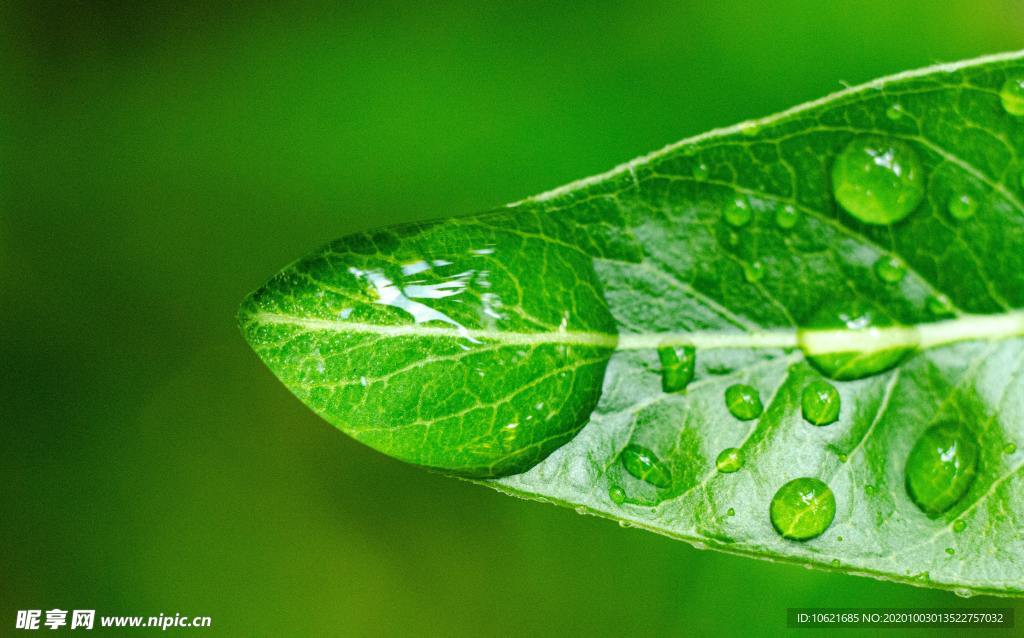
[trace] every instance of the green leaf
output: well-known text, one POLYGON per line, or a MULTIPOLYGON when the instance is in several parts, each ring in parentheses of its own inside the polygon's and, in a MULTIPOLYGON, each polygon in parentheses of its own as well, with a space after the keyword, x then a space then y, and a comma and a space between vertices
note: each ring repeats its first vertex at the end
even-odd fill
POLYGON ((686 140, 607 172, 480 216, 379 230, 344 238, 286 268, 243 303, 239 319, 246 338, 275 374, 306 404, 347 434, 393 457, 476 480, 508 493, 562 504, 715 549, 970 593, 1024 595, 1024 312, 1024 120, 1015 98, 1024 76, 1024 54, 1012 53, 893 76, 760 120, 686 140))

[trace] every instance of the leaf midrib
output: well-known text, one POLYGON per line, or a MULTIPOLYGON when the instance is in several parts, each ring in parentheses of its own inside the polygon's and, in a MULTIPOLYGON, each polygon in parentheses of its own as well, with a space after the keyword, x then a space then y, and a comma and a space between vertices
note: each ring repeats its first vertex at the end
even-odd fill
POLYGON ((708 331, 612 334, 608 333, 571 331, 525 332, 443 327, 414 324, 383 325, 308 317, 266 312, 253 313, 250 320, 264 325, 290 325, 312 332, 331 332, 372 335, 387 338, 412 337, 428 337, 466 340, 528 346, 551 344, 594 347, 612 350, 648 350, 666 346, 691 345, 699 349, 772 349, 801 347, 806 354, 814 355, 856 351, 865 353, 901 348, 915 348, 923 350, 965 341, 987 341, 1024 336, 1024 310, 1005 313, 978 315, 964 315, 944 321, 861 330, 814 330, 778 329, 743 332, 714 330, 708 331))

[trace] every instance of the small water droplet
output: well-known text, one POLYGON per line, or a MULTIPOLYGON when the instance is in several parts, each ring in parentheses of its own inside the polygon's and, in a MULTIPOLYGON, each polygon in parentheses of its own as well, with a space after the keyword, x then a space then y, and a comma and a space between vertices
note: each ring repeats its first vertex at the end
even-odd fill
POLYGON ((793 205, 788 204, 776 209, 775 221, 778 226, 783 229, 790 229, 795 226, 799 219, 799 213, 793 205))
POLYGON ((727 388, 725 395, 725 399, 726 405, 730 413, 735 417, 741 420, 751 420, 757 418, 763 412, 763 408, 758 391, 751 386, 744 384, 735 384, 727 388))
POLYGON ((629 521, 621 520, 617 522, 621 528, 628 528, 632 527, 632 525, 629 521))
POLYGON ((973 596, 973 592, 971 590, 964 588, 957 588, 953 590, 955 594, 959 597, 964 598, 970 598, 973 596))
POLYGON ((967 525, 966 521, 962 519, 959 519, 954 522, 953 527, 953 531, 957 533, 963 532, 966 529, 967 525))
POLYGON ((789 481, 778 490, 772 499, 770 507, 770 515, 771 521, 777 532, 785 538, 795 540, 806 540, 817 537, 826 531, 834 519, 836 508, 835 498, 829 487, 819 479, 805 477, 789 481))
POLYGON ((736 512, 734 508, 730 507, 727 511, 727 515, 731 517, 734 516, 735 516, 736 512))
POLYGON ((927 306, 930 313, 935 316, 941 317, 953 314, 953 304, 949 297, 940 293, 935 295, 930 296, 927 301, 927 306))
POLYGON ((1024 78, 1016 77, 1006 79, 1002 87, 1000 93, 1000 97, 1002 105, 1006 112, 1014 116, 1024 116, 1024 78))
POLYGON ((763 278, 765 270, 763 264, 759 261, 755 261, 751 263, 744 262, 743 267, 745 280, 749 283, 755 283, 759 281, 763 278))
POLYGON ((659 460, 655 453, 646 447, 634 444, 630 444, 622 451, 620 456, 622 464, 631 475, 656 487, 665 488, 671 485, 671 472, 667 466, 659 460))
POLYGON ((852 140, 835 160, 832 172, 832 181, 834 196, 841 206, 856 219, 868 224, 890 224, 900 221, 916 208, 923 198, 925 190, 925 181, 920 161, 915 150, 903 142, 875 137, 859 137, 852 140))
POLYGON ((657 352, 661 365, 662 385, 663 391, 669 393, 684 390, 693 379, 695 374, 696 349, 690 345, 681 346, 665 346, 658 348, 657 352))
POLYGON ((760 126, 753 122, 747 122, 742 124, 740 128, 742 135, 749 137, 756 135, 760 130, 760 126))
POLYGON ((871 485, 866 485, 865 488, 865 492, 868 496, 872 496, 876 493, 876 489, 875 486, 871 485))
POLYGON ((874 271, 877 277, 882 281, 886 283, 893 284, 900 282, 904 277, 907 271, 906 264, 898 257, 894 255, 887 255, 879 258, 874 265, 874 271))
POLYGON ((845 539, 844 538, 843 536, 837 536, 837 539, 835 539, 839 542, 841 542, 845 539))
POLYGON ((1004 446, 1003 451, 1005 454, 1010 455, 1014 454, 1017 450, 1017 445, 1013 442, 1009 442, 1004 446))
POLYGON ((734 227, 742 227, 750 223, 753 215, 748 201, 743 198, 736 198, 726 206, 723 212, 723 217, 726 223, 734 227))
POLYGON ((575 508, 575 512, 579 515, 584 515, 588 512, 585 506, 580 505, 575 508))
POLYGON ((904 110, 902 106, 898 103, 894 103, 886 109, 886 114, 887 118, 893 121, 900 119, 904 114, 904 110))
POLYGON ((837 455, 838 460, 842 463, 846 463, 848 459, 848 458, 847 454, 843 453, 841 453, 837 455))
POLYGON ((709 168, 707 164, 702 162, 695 165, 693 169, 693 174, 695 178, 702 180, 707 178, 709 174, 709 168))
POLYGON ((829 425, 838 419, 840 412, 840 395, 833 385, 823 380, 819 379, 811 382, 804 388, 801 399, 802 413, 805 420, 814 425, 821 426, 829 425))
POLYGON ((732 473, 737 471, 743 467, 744 463, 744 456, 741 449, 733 447, 722 449, 716 460, 716 467, 719 472, 726 473, 732 473))
POLYGON ((899 364, 914 349, 905 345, 917 336, 911 331, 900 333, 890 330, 887 335, 876 328, 898 328, 898 324, 883 311, 860 300, 839 295, 820 307, 816 313, 798 333, 800 346, 809 362, 827 377, 839 380, 855 380, 883 372, 899 364), (833 352, 836 346, 837 330, 857 332, 874 342, 862 352, 833 352), (896 336, 900 345, 888 347, 896 336))
POLYGON ((934 518, 949 510, 963 498, 975 479, 978 459, 978 447, 974 438, 967 429, 956 423, 943 423, 926 430, 914 445, 908 457, 905 471, 907 492, 914 502, 927 516, 934 518))
POLYGON ((947 209, 951 217, 957 220, 963 221, 973 217, 977 210, 977 202, 973 197, 968 194, 961 194, 951 197, 947 205, 947 209))
POLYGON ((831 566, 835 568, 839 567, 841 563, 840 563, 839 559, 832 559, 830 562, 831 566))
POLYGON ((616 504, 620 505, 625 502, 626 496, 624 489, 618 486, 612 486, 609 490, 609 498, 616 504))

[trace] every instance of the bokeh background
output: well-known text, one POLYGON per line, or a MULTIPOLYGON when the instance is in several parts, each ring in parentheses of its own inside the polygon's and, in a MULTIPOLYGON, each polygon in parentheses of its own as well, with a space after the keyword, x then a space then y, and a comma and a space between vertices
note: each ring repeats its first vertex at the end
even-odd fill
POLYGON ((180 633, 235 636, 410 635, 766 635, 785 632, 785 609, 794 606, 942 606, 1007 604, 995 598, 962 601, 950 594, 697 551, 685 544, 550 506, 526 502, 407 466, 362 447, 318 419, 277 383, 244 343, 235 327, 235 310, 243 296, 289 261, 340 235, 377 225, 479 211, 594 173, 688 135, 775 111, 887 73, 1024 46, 1024 6, 1019 2, 644 2, 621 3, 386 3, 279 6, 185 1, 172 8, 146 3, 3 3, 0 15, 0 362, 0 505, 0 636, 12 633, 17 608, 96 608, 99 613, 211 615, 215 628, 180 633))

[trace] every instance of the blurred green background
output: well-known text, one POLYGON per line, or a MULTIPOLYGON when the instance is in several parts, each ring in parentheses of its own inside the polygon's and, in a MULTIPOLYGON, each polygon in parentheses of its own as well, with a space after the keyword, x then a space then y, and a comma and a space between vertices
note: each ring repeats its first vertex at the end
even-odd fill
POLYGON ((559 508, 524 502, 401 464, 356 444, 314 416, 277 382, 240 339, 233 315, 243 296, 286 263, 333 238, 370 226, 484 210, 604 169, 690 134, 778 110, 887 73, 1024 46, 1024 6, 1019 2, 779 2, 522 4, 444 3, 274 7, 193 1, 171 9, 147 4, 5 3, 0 10, 0 66, 4 73, 0 130, 0 356, 3 360, 0 546, 0 636, 12 633, 17 608, 96 608, 99 613, 212 615, 214 630, 187 630, 196 635, 726 635, 782 633, 790 606, 942 606, 1007 604, 996 599, 961 600, 950 594, 720 555, 559 508))

